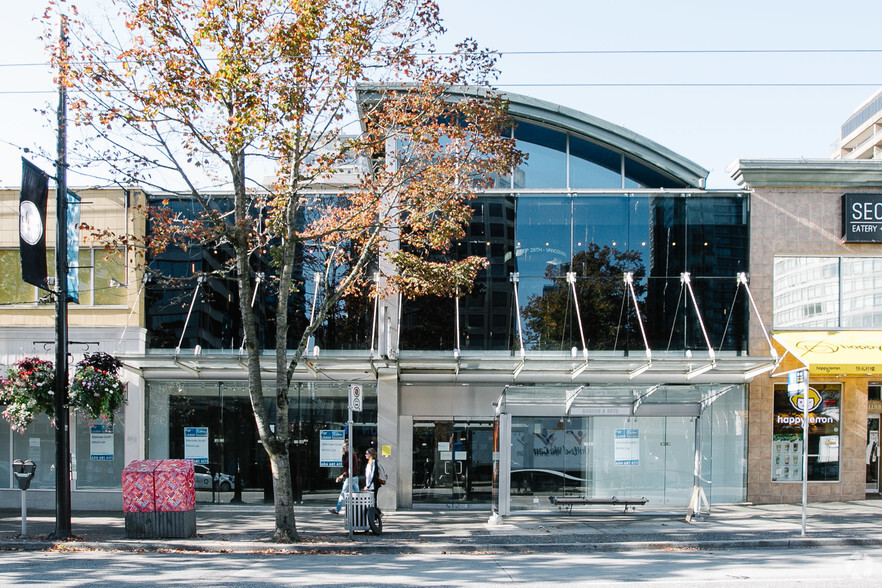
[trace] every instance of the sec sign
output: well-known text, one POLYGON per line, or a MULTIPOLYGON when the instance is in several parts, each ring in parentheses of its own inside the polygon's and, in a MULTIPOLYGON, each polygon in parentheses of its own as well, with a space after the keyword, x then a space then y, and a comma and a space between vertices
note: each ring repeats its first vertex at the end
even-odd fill
POLYGON ((882 242, 882 194, 844 194, 842 200, 843 242, 882 242))

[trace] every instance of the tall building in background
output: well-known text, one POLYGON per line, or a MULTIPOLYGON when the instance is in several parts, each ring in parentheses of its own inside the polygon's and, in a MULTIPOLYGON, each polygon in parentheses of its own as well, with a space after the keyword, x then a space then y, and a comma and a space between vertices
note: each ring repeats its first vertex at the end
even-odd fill
POLYGON ((842 124, 838 143, 838 147, 833 154, 833 159, 882 159, 882 90, 880 90, 859 106, 853 114, 842 124))

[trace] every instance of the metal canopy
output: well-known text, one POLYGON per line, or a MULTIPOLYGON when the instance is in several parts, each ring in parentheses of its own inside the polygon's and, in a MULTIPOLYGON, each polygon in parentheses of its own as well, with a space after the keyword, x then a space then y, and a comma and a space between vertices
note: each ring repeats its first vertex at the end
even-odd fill
MULTIPOLYGON (((713 363, 705 352, 686 357, 684 352, 655 353, 648 369, 645 357, 611 352, 594 352, 588 360, 559 352, 528 352, 524 358, 505 352, 402 352, 397 359, 372 358, 370 352, 322 350, 321 356, 302 360, 293 374, 296 381, 364 380, 374 378, 380 371, 396 373, 401 383, 424 384, 452 382, 496 385, 565 385, 573 389, 581 385, 620 385, 648 387, 659 384, 740 384, 750 382, 757 374, 769 371, 776 365, 776 358, 729 355, 718 352, 713 363)), ((247 374, 244 359, 234 351, 203 351, 199 354, 174 356, 171 350, 167 353, 120 356, 126 368, 149 379, 201 379, 246 380, 247 374)), ((275 359, 272 353, 262 355, 262 367, 268 379, 275 375, 275 359)))
POLYGON ((671 385, 633 386, 609 386, 599 385, 574 387, 550 386, 506 386, 496 404, 497 415, 504 413, 514 416, 545 416, 560 417, 583 416, 699 416, 707 406, 733 388, 733 385, 671 385))

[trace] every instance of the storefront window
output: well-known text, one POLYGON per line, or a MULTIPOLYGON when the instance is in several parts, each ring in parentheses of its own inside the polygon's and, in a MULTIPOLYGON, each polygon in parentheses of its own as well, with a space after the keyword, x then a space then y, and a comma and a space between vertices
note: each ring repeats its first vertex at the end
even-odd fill
MULTIPOLYGON (((23 433, 12 432, 12 459, 31 460, 37 465, 35 474, 29 489, 55 489, 55 440, 56 430, 52 425, 48 417, 42 414, 37 416, 23 433)), ((17 489, 17 484, 12 487, 17 489)))
MULTIPOLYGON (((271 496, 272 481, 269 459, 259 439, 246 383, 202 382, 172 382, 148 381, 148 424, 147 457, 151 459, 185 458, 185 428, 207 428, 207 463, 213 472, 236 476, 242 483, 246 501, 259 501, 271 496)), ((319 490, 339 489, 334 480, 340 469, 320 467, 320 436, 322 430, 345 430, 347 425, 348 384, 317 384, 295 383, 289 392, 289 423, 291 430, 290 454, 295 499, 304 493, 319 490)), ((374 386, 364 385, 363 412, 354 413, 355 446, 362 457, 366 448, 377 445, 377 398, 374 386)), ((270 417, 271 427, 275 427, 275 401, 268 396, 265 401, 270 417)), ((197 493, 197 500, 210 500, 212 495, 197 493)))
MULTIPOLYGON (((840 459, 840 386, 832 384, 810 384, 809 390, 808 443, 808 481, 839 481, 840 459)), ((803 454, 804 450, 802 394, 789 394, 786 385, 775 385, 774 402, 772 453, 772 481, 801 481, 803 477, 803 454)))
POLYGON ((124 417, 121 410, 112 424, 106 420, 95 421, 76 418, 74 423, 76 438, 75 454, 76 458, 76 489, 119 489, 121 485, 122 471, 126 464, 124 454, 125 432, 124 417))

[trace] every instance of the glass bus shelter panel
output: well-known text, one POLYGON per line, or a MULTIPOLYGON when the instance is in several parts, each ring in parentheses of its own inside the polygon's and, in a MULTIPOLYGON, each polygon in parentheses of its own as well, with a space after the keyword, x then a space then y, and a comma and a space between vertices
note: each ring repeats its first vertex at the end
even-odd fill
POLYGON ((592 429, 592 446, 594 450, 591 459, 594 483, 589 498, 646 498, 651 506, 687 506, 693 485, 694 450, 694 420, 688 417, 651 417, 633 418, 596 417, 592 429))
POLYGON ((590 469, 587 463, 589 453, 588 434, 589 417, 551 418, 512 417, 511 462, 511 510, 531 510, 551 508, 550 496, 576 495, 583 496, 590 485, 590 469))

